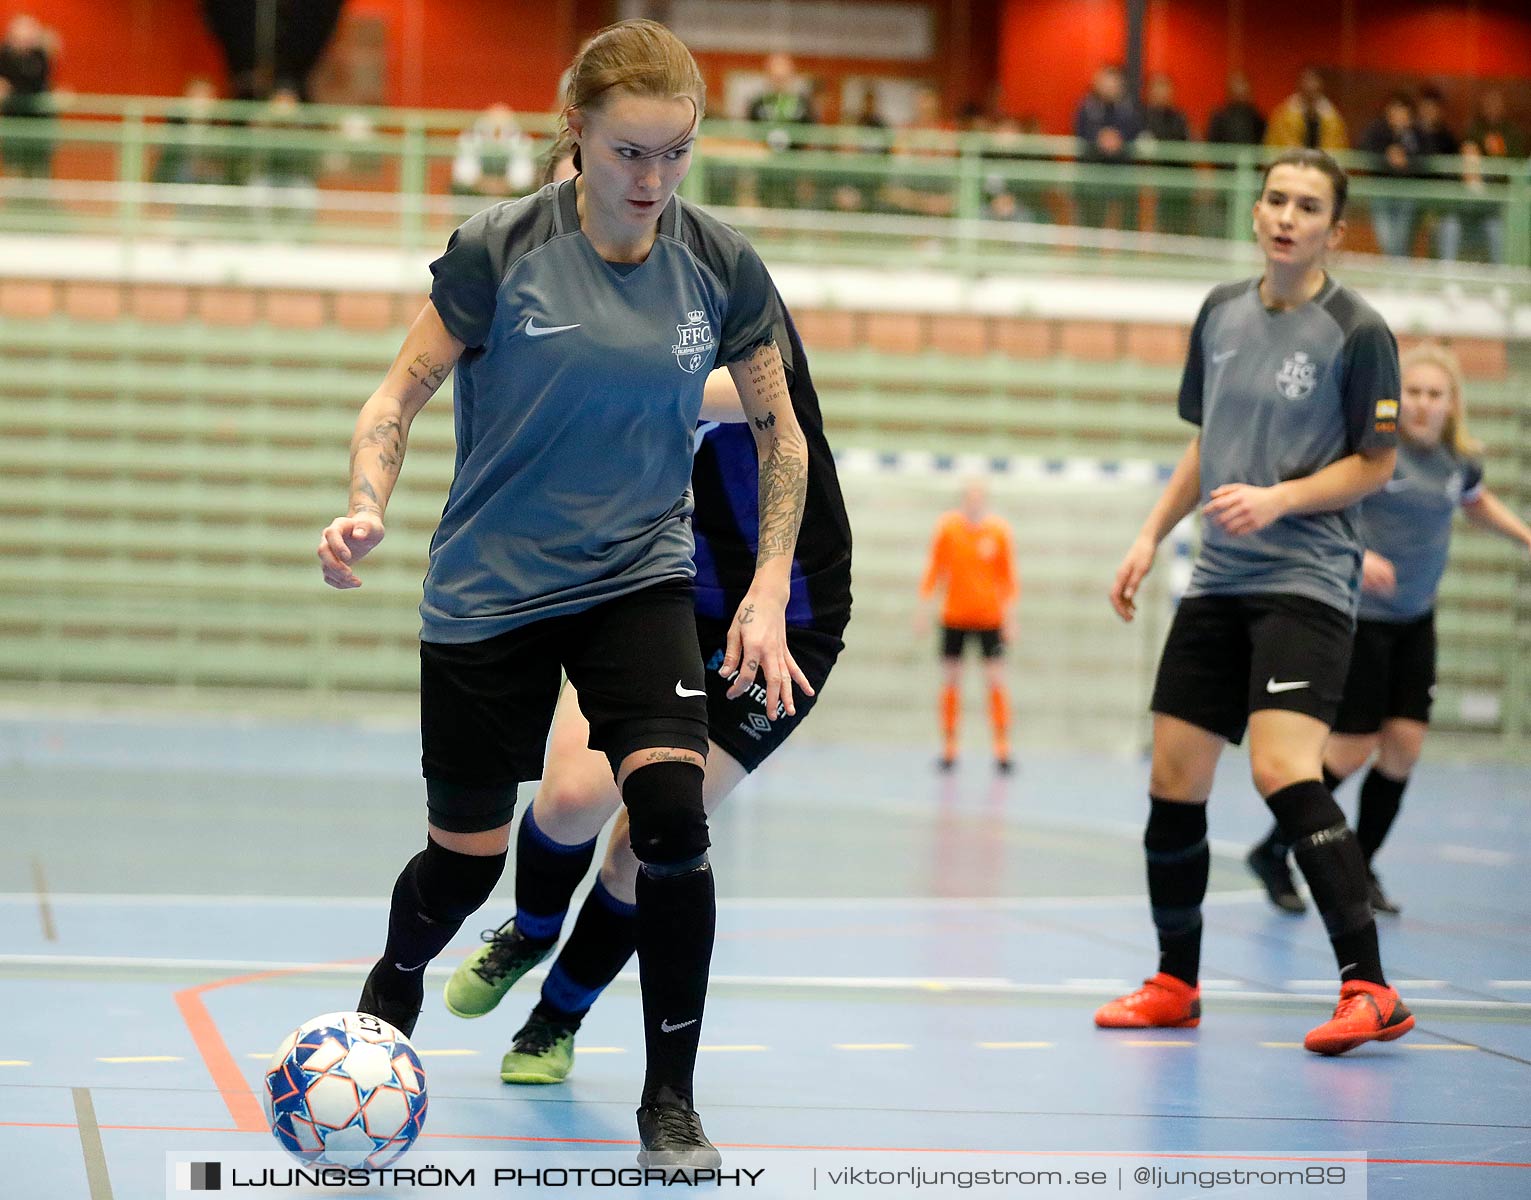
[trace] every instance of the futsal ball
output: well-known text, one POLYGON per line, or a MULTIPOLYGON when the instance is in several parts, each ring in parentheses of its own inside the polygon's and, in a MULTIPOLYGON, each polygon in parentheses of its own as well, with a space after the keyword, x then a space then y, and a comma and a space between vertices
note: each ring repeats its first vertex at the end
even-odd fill
POLYGON ((274 1135, 283 1147, 305 1164, 374 1168, 385 1166, 406 1151, 421 1132, 427 1107, 425 1076, 417 1053, 403 1032, 374 1016, 357 1012, 334 1012, 315 1017, 286 1036, 265 1072, 264 1107, 274 1135))

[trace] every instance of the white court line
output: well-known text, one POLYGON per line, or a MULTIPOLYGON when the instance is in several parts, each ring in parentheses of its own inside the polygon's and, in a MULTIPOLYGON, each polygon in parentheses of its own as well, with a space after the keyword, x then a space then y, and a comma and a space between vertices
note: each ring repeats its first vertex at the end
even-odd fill
MULTIPOLYGON (((1017 982, 995 977, 907 977, 714 975, 709 979, 712 985, 763 989, 892 992, 902 991, 945 992, 998 996, 1009 995, 1102 997, 1112 995, 1111 989, 1067 983, 1017 982)), ((365 964, 303 963, 35 954, 0 954, 0 966, 128 967, 251 973, 288 970, 314 974, 360 975, 365 964)), ((1234 990, 1217 992, 1218 1001, 1307 1006, 1315 1002, 1333 1006, 1334 980, 1307 981, 1322 989, 1311 993, 1234 990)), ((1531 1017, 1531 1002, 1426 998, 1410 1000, 1410 1007, 1417 1011, 1480 1010, 1531 1017)), ((438 963, 426 968, 427 976, 447 976, 456 968, 438 963)), ((636 972, 628 970, 617 977, 624 982, 637 982, 636 972)), ((546 969, 529 971, 526 978, 536 980, 546 976, 546 969)))

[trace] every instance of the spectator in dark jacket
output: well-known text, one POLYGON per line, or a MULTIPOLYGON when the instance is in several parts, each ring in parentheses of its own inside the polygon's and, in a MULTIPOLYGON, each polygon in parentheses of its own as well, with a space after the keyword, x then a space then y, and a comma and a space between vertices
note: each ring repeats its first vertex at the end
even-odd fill
POLYGON ((1210 143, 1228 145, 1260 145, 1264 141, 1267 121, 1252 101, 1250 87, 1246 76, 1236 72, 1229 76, 1225 101, 1211 116, 1205 140, 1210 143))
MULTIPOLYGON (((1096 73, 1091 90, 1081 102, 1075 116, 1074 131, 1080 142, 1079 157, 1083 163, 1093 165, 1123 165, 1132 160, 1134 142, 1142 130, 1142 119, 1134 102, 1126 96, 1123 75, 1117 66, 1104 66, 1096 73)), ((1137 200, 1135 190, 1127 185, 1095 179, 1080 183, 1075 195, 1079 225, 1105 227, 1115 209, 1123 228, 1135 228, 1137 224, 1137 200)))
POLYGON ((0 136, 0 163, 7 171, 29 177, 45 177, 50 174, 53 145, 42 123, 20 125, 16 119, 43 118, 51 115, 50 91, 52 66, 60 45, 57 35, 29 14, 17 14, 9 23, 4 41, 0 43, 0 125, 8 136, 0 136), (24 136, 10 136, 13 131, 24 136))
MULTIPOLYGON (((1159 142, 1184 143, 1193 140, 1187 115, 1174 104, 1174 82, 1168 74, 1159 73, 1150 78, 1144 115, 1144 130, 1139 139, 1140 149, 1159 142)), ((1187 234, 1191 232, 1193 178, 1188 172, 1184 186, 1162 187, 1156 191, 1155 225, 1160 233, 1187 234)), ((1170 165, 1180 165, 1179 160, 1174 160, 1170 165)))
MULTIPOLYGON (((1386 179, 1401 180, 1416 175, 1421 151, 1420 140, 1409 98, 1400 92, 1388 97, 1383 112, 1366 128, 1359 148, 1378 157, 1373 171, 1386 179)), ((1371 222, 1379 248, 1386 255, 1400 257, 1407 255, 1412 245, 1417 209, 1415 200, 1393 197, 1380 197, 1371 204, 1371 222)))

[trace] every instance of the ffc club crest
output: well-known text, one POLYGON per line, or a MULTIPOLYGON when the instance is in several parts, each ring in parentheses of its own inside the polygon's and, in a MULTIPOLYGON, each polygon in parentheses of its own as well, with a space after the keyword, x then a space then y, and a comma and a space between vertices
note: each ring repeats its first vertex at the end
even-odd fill
POLYGON ((1277 376, 1277 384, 1281 394, 1286 398, 1292 400, 1306 399, 1313 391, 1317 382, 1317 366, 1305 352, 1298 351, 1287 358, 1277 376))
POLYGON ((713 331, 704 311, 694 310, 686 313, 687 323, 677 325, 677 342, 671 348, 680 367, 688 373, 695 374, 711 358, 714 350, 713 331))

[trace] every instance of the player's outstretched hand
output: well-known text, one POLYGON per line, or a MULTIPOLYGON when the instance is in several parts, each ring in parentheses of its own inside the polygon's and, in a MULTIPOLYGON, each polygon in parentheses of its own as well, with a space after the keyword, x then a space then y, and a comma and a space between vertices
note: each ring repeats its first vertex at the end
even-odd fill
POLYGON ((1264 529, 1286 513, 1286 506, 1283 495, 1277 488, 1235 483, 1223 485, 1213 490, 1210 501, 1203 508, 1204 515, 1231 536, 1244 536, 1264 529))
POLYGON ((775 722, 780 708, 787 716, 796 714, 792 685, 794 681, 805 695, 814 695, 812 686, 788 651, 785 622, 785 603, 753 588, 742 601, 728 632, 726 650, 719 672, 733 681, 726 695, 731 699, 741 695, 759 678, 765 690, 765 716, 775 722))
POLYGON ((1362 567, 1362 589, 1366 592, 1386 596, 1394 595, 1397 585, 1396 571, 1392 561, 1372 551, 1368 550, 1364 553, 1362 567))
POLYGON ((329 524, 322 533, 317 552, 325 582, 336 589, 349 589, 361 586, 361 581, 352 570, 352 564, 366 555, 384 539, 385 531, 381 518, 372 513, 361 513, 354 516, 338 517, 329 524))
POLYGON ((1135 599, 1139 586, 1151 569, 1157 552, 1157 543, 1147 537, 1139 537, 1130 547, 1115 576, 1109 594, 1110 601, 1115 611, 1122 620, 1129 622, 1134 618, 1136 610, 1135 599))

